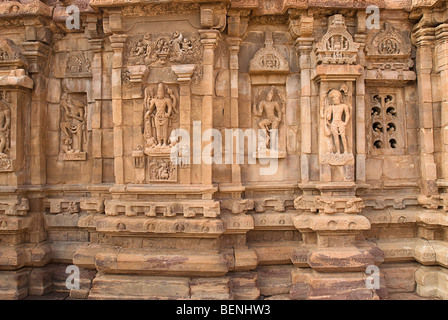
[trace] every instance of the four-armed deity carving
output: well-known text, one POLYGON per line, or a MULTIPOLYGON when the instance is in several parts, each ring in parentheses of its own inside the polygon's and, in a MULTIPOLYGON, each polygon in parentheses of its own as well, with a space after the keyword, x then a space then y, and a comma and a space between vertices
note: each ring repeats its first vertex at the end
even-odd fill
POLYGON ((178 120, 178 114, 177 99, 173 91, 169 88, 165 88, 164 84, 159 83, 155 95, 150 85, 145 88, 144 103, 144 126, 145 152, 148 153, 156 152, 160 153, 169 153, 171 146, 170 147, 171 142, 169 138, 174 125, 178 120))

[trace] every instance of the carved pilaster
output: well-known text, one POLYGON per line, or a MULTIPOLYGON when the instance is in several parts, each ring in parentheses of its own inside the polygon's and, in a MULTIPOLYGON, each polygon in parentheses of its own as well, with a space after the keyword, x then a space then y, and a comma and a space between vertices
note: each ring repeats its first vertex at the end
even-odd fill
MULTIPOLYGON (((115 183, 120 184, 124 182, 123 142, 123 135, 122 100, 122 63, 123 51, 127 37, 127 35, 116 34, 111 36, 110 37, 111 45, 114 52, 113 56, 112 69, 112 113, 114 128, 114 161, 115 183)), ((118 27, 120 19, 119 17, 115 17, 117 21, 114 22, 118 27)), ((110 18, 112 18, 112 14, 110 18)))
POLYGON ((306 182, 310 181, 310 158, 312 150, 311 142, 312 132, 311 103, 311 80, 312 68, 310 55, 313 48, 314 38, 312 37, 314 18, 303 13, 298 20, 290 20, 289 29, 292 36, 296 37, 295 44, 296 49, 299 56, 300 78, 300 87, 301 93, 300 97, 301 140, 301 181, 306 182))
MULTIPOLYGON (((202 117, 201 119, 202 123, 202 131, 208 130, 213 128, 213 108, 214 78, 214 50, 217 44, 217 41, 220 35, 219 31, 211 29, 206 30, 202 29, 199 32, 204 49, 203 56, 203 77, 202 84, 203 88, 202 117)), ((201 163, 201 177, 203 185, 210 185, 212 182, 212 168, 211 164, 201 163)), ((210 142, 203 141, 201 151, 210 142)))
POLYGON ((420 157, 422 180, 422 193, 425 195, 437 194, 438 192, 435 182, 437 178, 437 171, 434 156, 434 137, 433 108, 432 79, 433 61, 433 48, 435 37, 434 28, 430 27, 424 27, 417 25, 413 30, 412 36, 414 43, 417 47, 416 61, 417 81, 418 86, 419 108, 420 157))
MULTIPOLYGON (((188 65, 178 65, 172 66, 172 69, 177 76, 177 81, 179 85, 180 96, 179 99, 179 119, 180 117, 179 129, 184 130, 189 133, 192 132, 191 119, 191 87, 190 89, 191 78, 196 67, 193 63, 188 65)), ((190 134, 190 141, 184 141, 176 141, 176 146, 177 150, 178 159, 180 159, 179 180, 180 184, 191 184, 191 147, 192 143, 190 134)))
POLYGON ((439 72, 440 70, 440 83, 438 89, 440 90, 441 108, 440 112, 441 118, 440 126, 441 138, 441 145, 442 155, 440 169, 441 167, 440 178, 444 179, 448 179, 448 135, 443 133, 448 131, 448 61, 447 57, 448 53, 448 24, 445 23, 440 25, 435 28, 435 41, 436 67, 439 72))

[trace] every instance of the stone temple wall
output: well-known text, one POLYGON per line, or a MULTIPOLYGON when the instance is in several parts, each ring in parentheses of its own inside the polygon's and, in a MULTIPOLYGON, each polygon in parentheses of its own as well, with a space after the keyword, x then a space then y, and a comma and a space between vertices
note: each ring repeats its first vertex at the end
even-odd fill
POLYGON ((56 291, 68 292, 72 298, 116 299, 392 299, 408 294, 448 300, 448 1, 430 0, 202 0, 157 2, 141 0, 22 0, 0 2, 0 271, 0 299, 20 299, 56 291), (67 288, 67 267, 74 265, 80 270, 80 288, 67 288), (379 279, 374 286, 367 285, 373 271, 379 279))

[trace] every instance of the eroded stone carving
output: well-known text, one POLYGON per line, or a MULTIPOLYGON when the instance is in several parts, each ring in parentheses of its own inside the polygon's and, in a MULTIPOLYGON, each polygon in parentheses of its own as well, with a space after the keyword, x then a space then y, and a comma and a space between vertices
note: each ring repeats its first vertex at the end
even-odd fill
POLYGON ((90 68, 90 62, 83 52, 74 52, 70 53, 67 59, 66 68, 66 76, 69 77, 91 77, 90 68))
POLYGON ((412 47, 409 39, 404 38, 400 31, 393 27, 390 23, 386 22, 384 25, 384 29, 373 37, 371 43, 366 46, 367 68, 368 69, 367 78, 406 80, 414 80, 415 76, 414 72, 409 70, 414 66, 414 63, 410 56, 412 47))
POLYGON ((62 143, 62 152, 59 159, 66 160, 86 160, 86 154, 85 149, 87 141, 86 128, 86 105, 84 102, 65 93, 61 102, 61 120, 60 124, 62 143))
POLYGON ((282 117, 285 112, 283 101, 280 96, 274 85, 269 90, 267 94, 266 99, 261 101, 258 105, 254 105, 253 111, 256 116, 261 118, 258 124, 259 128, 263 130, 264 134, 263 139, 264 145, 259 145, 259 150, 267 149, 271 149, 271 137, 273 130, 277 130, 277 136, 278 134, 278 130, 282 117))
POLYGON ((327 103, 321 115, 325 122, 325 133, 328 138, 329 136, 328 143, 329 143, 328 148, 331 153, 342 154, 348 154, 349 146, 346 134, 346 128, 350 121, 352 111, 349 106, 343 103, 343 98, 342 93, 344 89, 341 90, 331 89, 327 96, 327 103))
POLYGON ((12 162, 9 158, 9 154, 11 145, 11 113, 10 94, 3 90, 0 94, 0 171, 8 171, 12 170, 12 162))
POLYGON ((200 3, 147 3, 143 4, 128 5, 122 8, 122 14, 125 16, 151 16, 170 13, 171 14, 186 14, 195 13, 200 11, 200 3))
POLYGON ((171 162, 170 158, 154 158, 150 160, 148 165, 149 179, 150 182, 177 182, 177 166, 171 162))
POLYGON ((289 72, 289 63, 281 53, 279 50, 274 47, 273 43, 272 32, 266 31, 265 38, 265 46, 255 53, 254 57, 250 60, 250 73, 285 73, 289 72))
POLYGON ((17 64, 23 66, 27 65, 27 61, 26 59, 22 53, 22 51, 12 40, 5 38, 0 38, 0 65, 4 65, 17 64))
POLYGON ((135 40, 131 40, 128 52, 127 65, 134 65, 145 64, 148 65, 164 65, 168 62, 185 64, 192 63, 200 63, 202 57, 203 49, 199 35, 188 35, 184 32, 176 31, 168 35, 164 34, 155 36, 147 32, 142 38, 135 40))

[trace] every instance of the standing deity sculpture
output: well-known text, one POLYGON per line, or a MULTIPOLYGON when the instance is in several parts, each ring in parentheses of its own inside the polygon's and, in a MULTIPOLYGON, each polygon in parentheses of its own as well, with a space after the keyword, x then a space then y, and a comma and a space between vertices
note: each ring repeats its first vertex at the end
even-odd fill
POLYGON ((342 153, 347 154, 349 149, 346 132, 346 129, 351 117, 351 112, 350 107, 343 103, 343 99, 341 91, 333 89, 328 94, 328 102, 321 117, 324 118, 325 124, 325 135, 333 138, 329 145, 329 151, 338 154, 342 153), (341 147, 341 142, 342 144, 342 150, 341 147))
POLYGON ((11 108, 9 103, 6 97, 6 93, 3 93, 0 98, 0 154, 5 155, 9 150, 10 146, 11 112, 11 108))
POLYGON ((85 148, 86 140, 86 105, 80 100, 71 98, 67 95, 65 95, 62 100, 61 106, 63 110, 60 126, 62 133, 62 139, 63 149, 66 155, 71 155, 83 153, 85 148))
POLYGON ((161 83, 158 84, 156 95, 155 96, 149 86, 145 89, 144 108, 145 106, 144 123, 144 135, 147 149, 162 148, 169 147, 170 143, 169 139, 172 125, 177 118, 178 111, 177 110, 177 99, 172 90, 167 88, 161 83))
POLYGON ((266 100, 261 101, 258 106, 254 104, 254 114, 258 117, 262 117, 264 112, 267 116, 259 122, 257 126, 263 130, 265 143, 267 149, 270 149, 271 145, 271 138, 272 130, 278 130, 279 126, 281 122, 283 111, 283 105, 279 102, 274 99, 275 87, 271 87, 267 95, 266 100))

